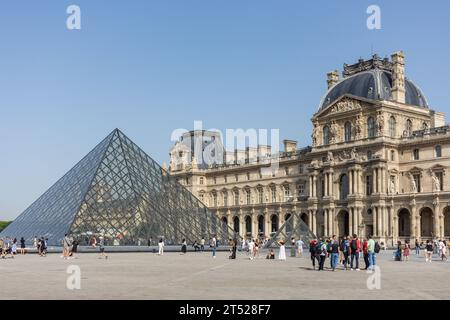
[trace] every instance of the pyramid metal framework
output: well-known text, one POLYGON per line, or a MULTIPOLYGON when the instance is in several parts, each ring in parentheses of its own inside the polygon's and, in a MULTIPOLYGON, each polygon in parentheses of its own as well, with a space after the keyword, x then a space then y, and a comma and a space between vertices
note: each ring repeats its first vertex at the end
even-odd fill
POLYGON ((265 245, 265 248, 268 248, 278 246, 278 241, 284 241, 287 247, 291 247, 291 239, 294 238, 297 240, 301 239, 304 243, 304 247, 308 247, 311 240, 315 239, 316 237, 309 228, 307 224, 302 220, 299 213, 297 213, 290 216, 280 228, 269 240, 265 245), (294 221, 297 221, 296 225, 294 221))
POLYGON ((60 246, 66 232, 78 239, 81 244, 87 244, 92 235, 104 237, 107 245, 128 245, 147 244, 148 239, 153 239, 155 244, 160 237, 164 238, 166 244, 178 244, 184 239, 189 242, 198 241, 203 237, 207 240, 214 236, 223 242, 235 237, 234 231, 222 222, 174 178, 120 131, 116 129, 73 168, 18 217, 15 221, 2 232, 0 236, 24 237, 29 244, 35 236, 48 238, 48 245, 60 246))

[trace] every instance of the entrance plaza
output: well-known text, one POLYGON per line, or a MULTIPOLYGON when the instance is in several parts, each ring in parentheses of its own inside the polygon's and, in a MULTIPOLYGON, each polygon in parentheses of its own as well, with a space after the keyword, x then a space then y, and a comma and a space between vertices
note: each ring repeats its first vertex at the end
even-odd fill
MULTIPOLYGON (((308 253, 302 258, 287 257, 287 261, 265 260, 266 252, 262 252, 260 257, 251 261, 244 253, 239 253, 236 260, 228 260, 228 252, 218 252, 215 260, 209 252, 199 253, 188 252, 185 256, 175 252, 168 252, 163 257, 151 252, 131 253, 109 253, 108 259, 99 259, 100 253, 81 253, 73 260, 64 260, 56 253, 43 257, 33 254, 0 260, 1 300, 18 299, 65 299, 69 300, 116 299, 153 299, 232 300, 288 299, 292 300, 309 299, 399 299, 403 300, 420 299, 450 299, 450 263, 440 261, 435 254, 433 263, 426 263, 423 254, 418 257, 412 254, 410 262, 397 262, 392 260, 392 251, 385 251, 378 255, 377 263, 380 267, 381 275, 381 289, 368 290, 367 279, 371 276, 365 271, 343 271, 341 265, 336 272, 328 271, 312 271, 308 253), (74 265, 79 266, 81 273, 81 290, 69 290, 66 285, 68 277, 67 268, 74 265)), ((328 258, 324 266, 329 267, 328 258)))

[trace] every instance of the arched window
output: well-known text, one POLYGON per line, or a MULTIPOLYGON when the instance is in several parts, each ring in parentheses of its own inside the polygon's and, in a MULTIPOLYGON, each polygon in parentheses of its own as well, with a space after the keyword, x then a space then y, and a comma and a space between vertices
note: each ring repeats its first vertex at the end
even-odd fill
POLYGON ((408 137, 412 135, 412 122, 409 118, 406 123, 406 136, 408 136, 408 137))
POLYGON ((328 145, 330 142, 330 130, 328 126, 325 126, 323 129, 323 143, 324 145, 328 145))
POLYGON ((344 200, 347 198, 349 190, 348 177, 346 174, 342 174, 339 181, 340 199, 342 200, 344 200))
POLYGON ((396 134, 396 120, 394 116, 391 116, 389 120, 389 130, 390 136, 391 138, 395 138, 396 134))
POLYGON ((264 224, 265 226, 264 216, 262 215, 261 214, 258 218, 258 234, 264 234, 265 230, 264 224))
POLYGON ((252 231, 252 220, 250 216, 246 216, 245 221, 246 229, 246 233, 247 235, 251 235, 252 231))
POLYGON ((351 130, 352 132, 352 126, 350 122, 346 122, 344 128, 345 143, 346 142, 350 142, 352 139, 352 135, 351 130))
POLYGON ((233 222, 233 230, 238 233, 239 233, 240 229, 240 224, 239 217, 235 216, 237 217, 234 217, 233 222))
POLYGON ((374 119, 373 117, 369 117, 367 121, 368 125, 368 137, 371 138, 375 137, 375 124, 374 119))
POLYGON ((278 230, 278 217, 277 215, 273 215, 271 218, 271 232, 277 232, 278 230))
POLYGON ((438 146, 435 146, 435 157, 442 157, 442 149, 440 145, 436 145, 438 146))

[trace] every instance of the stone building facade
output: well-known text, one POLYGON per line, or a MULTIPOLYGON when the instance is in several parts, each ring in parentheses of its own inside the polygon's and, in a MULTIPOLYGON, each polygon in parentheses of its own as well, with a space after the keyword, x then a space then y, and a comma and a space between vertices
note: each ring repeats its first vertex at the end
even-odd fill
POLYGON ((322 99, 318 110, 313 116, 312 146, 298 149, 296 141, 284 140, 284 151, 278 154, 279 170, 267 175, 262 172, 267 166, 267 158, 271 156, 271 148, 265 145, 229 153, 222 150, 223 164, 199 165, 192 148, 186 146, 186 141, 192 142, 197 137, 208 136, 201 146, 206 148, 210 141, 220 137, 214 132, 194 131, 187 133, 171 150, 170 173, 175 176, 226 223, 242 236, 267 237, 276 232, 293 213, 297 213, 316 235, 321 236, 358 234, 363 237, 370 235, 391 245, 398 240, 425 240, 434 237, 450 237, 450 181, 446 173, 450 167, 450 127, 445 124, 444 114, 432 110, 419 87, 405 77, 405 58, 403 52, 396 52, 389 58, 382 59, 375 55, 369 60, 360 60, 354 65, 344 65, 343 79, 336 70, 327 75, 328 90, 322 99))

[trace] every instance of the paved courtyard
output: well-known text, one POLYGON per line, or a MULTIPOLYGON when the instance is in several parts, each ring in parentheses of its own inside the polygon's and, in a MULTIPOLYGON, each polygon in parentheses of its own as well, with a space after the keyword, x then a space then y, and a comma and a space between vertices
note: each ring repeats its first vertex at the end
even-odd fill
MULTIPOLYGON (((79 254, 76 259, 68 260, 61 259, 59 254, 49 254, 46 258, 33 255, 18 256, 14 259, 0 259, 0 299, 201 299, 235 300, 260 299, 450 299, 450 263, 439 262, 436 257, 432 264, 426 264, 423 257, 412 256, 410 262, 396 262, 392 260, 392 252, 387 251, 379 255, 378 260, 381 271, 381 290, 368 290, 366 283, 369 276, 365 271, 312 271, 309 258, 290 258, 285 262, 261 258, 251 261, 241 252, 236 260, 229 260, 227 252, 219 252, 216 259, 212 259, 210 253, 189 253, 185 255, 171 253, 161 256, 151 253, 111 253, 108 259, 99 259, 99 255, 94 253, 79 254), (81 290, 67 290, 66 281, 69 276, 66 272, 69 265, 78 265, 81 271, 81 290)), ((325 264, 329 267, 329 259, 325 264)))

